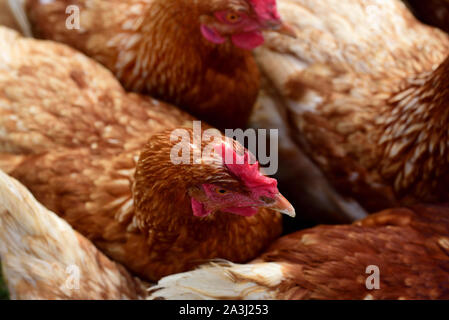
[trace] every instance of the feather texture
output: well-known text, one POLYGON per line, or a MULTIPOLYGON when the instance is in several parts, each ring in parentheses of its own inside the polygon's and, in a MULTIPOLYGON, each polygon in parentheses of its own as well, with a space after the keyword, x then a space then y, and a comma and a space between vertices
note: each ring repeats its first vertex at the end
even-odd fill
POLYGON ((248 9, 248 4, 243 0, 225 1, 147 0, 112 0, 108 1, 94 0, 57 0, 53 1, 27 0, 27 12, 35 34, 40 37, 66 43, 90 56, 110 69, 128 90, 144 93, 181 107, 201 119, 221 129, 241 127, 245 126, 257 97, 259 86, 259 73, 251 52, 236 47, 230 42, 218 45, 208 42, 200 33, 200 16, 212 16, 216 12, 244 6, 244 10, 248 9), (67 15, 65 10, 69 6, 76 6, 80 13, 80 29, 68 30, 66 26, 67 15))
POLYGON ((205 265, 196 270, 167 277, 160 280, 157 286, 150 288, 149 299, 283 299, 419 299, 449 299, 449 240, 447 236, 449 231, 449 206, 424 206, 420 205, 409 208, 390 209, 371 216, 352 225, 332 226, 320 226, 285 236, 277 241, 263 254, 251 264, 241 265, 223 262, 205 265))
POLYGON ((96 249, 92 243, 72 229, 68 224, 53 213, 44 208, 19 182, 0 171, 0 254, 4 274, 7 280, 9 290, 12 299, 138 299, 146 296, 144 285, 141 281, 133 277, 121 266, 113 262, 96 249))
MULTIPOLYGON (((15 15, 10 8, 9 4, 9 0, 0 0, 0 25, 2 25, 16 30, 20 30, 21 28, 17 20, 15 15)), ((19 1, 21 0, 16 0, 19 1)))
MULTIPOLYGON (((271 119, 279 119, 286 128, 281 138, 280 154, 304 152, 346 202, 355 201, 370 213, 393 206, 424 202, 447 201, 448 162, 447 109, 448 83, 445 76, 448 72, 449 38, 443 32, 420 24, 400 1, 351 0, 347 1, 329 0, 318 1, 298 0, 280 0, 279 5, 280 12, 296 32, 298 39, 282 38, 270 33, 265 46, 256 50, 256 58, 264 76, 264 89, 254 121, 257 126, 273 126, 271 119)), ((295 176, 301 169, 302 161, 296 166, 286 161, 279 174, 288 177, 295 176)), ((351 219, 360 215, 357 206, 339 206, 344 217, 351 219)), ((312 195, 323 190, 315 187, 314 181, 303 181, 307 192, 312 195)), ((294 198, 302 196, 293 190, 289 195, 294 198)), ((331 198, 331 203, 342 203, 331 198)))
POLYGON ((432 0, 425 2, 417 0, 404 0, 405 3, 408 4, 417 17, 427 24, 438 27, 447 32, 449 32, 449 0, 432 0))
POLYGON ((0 27, 0 43, 2 47, 0 54, 0 166, 27 186, 41 203, 67 221, 110 257, 122 263, 133 272, 146 279, 156 280, 162 276, 187 270, 206 259, 223 258, 242 263, 253 258, 281 233, 281 216, 263 207, 256 216, 245 217, 219 211, 201 219, 193 215, 189 189, 206 183, 214 183, 241 193, 249 192, 242 181, 233 176, 223 163, 176 165, 171 161, 171 152, 176 142, 170 138, 174 129, 185 129, 191 140, 183 143, 189 148, 204 149, 208 140, 197 146, 193 141, 192 118, 174 107, 150 98, 126 92, 110 72, 97 63, 65 45, 19 37, 16 33, 0 27))

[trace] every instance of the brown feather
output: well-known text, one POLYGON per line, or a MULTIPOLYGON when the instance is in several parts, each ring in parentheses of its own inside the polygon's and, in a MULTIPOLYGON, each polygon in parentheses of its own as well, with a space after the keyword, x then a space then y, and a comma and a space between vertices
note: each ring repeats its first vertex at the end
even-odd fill
MULTIPOLYGON (((295 154, 295 147, 308 156, 343 198, 357 200, 369 213, 395 206, 424 202, 444 202, 448 199, 447 187, 449 170, 447 147, 448 143, 447 126, 449 119, 447 112, 448 81, 446 75, 449 69, 449 37, 439 30, 425 26, 416 20, 400 0, 382 2, 353 0, 346 1, 330 0, 317 1, 281 0, 278 6, 286 21, 292 25, 297 35, 297 39, 289 39, 270 34, 264 47, 256 51, 256 57, 265 78, 264 94, 270 96, 259 101, 260 108, 267 126, 281 114, 290 144, 280 144, 280 152, 295 154)), ((287 166, 280 167, 280 175, 288 177, 300 170, 301 162, 295 167, 287 162, 287 166)), ((304 186, 310 185, 309 193, 321 192, 314 181, 303 181, 304 186)), ((348 206, 343 216, 352 220, 355 215, 348 206)), ((291 189, 289 195, 295 199, 302 196, 291 189)))
POLYGON ((88 0, 59 0, 44 4, 40 1, 29 0, 27 6, 30 19, 38 36, 66 43, 99 61, 114 73, 120 80, 126 89, 147 94, 173 104, 180 106, 193 115, 222 129, 244 127, 248 119, 256 99, 259 86, 259 73, 251 52, 237 48, 229 42, 222 45, 215 45, 205 40, 200 33, 200 16, 224 9, 232 5, 229 1, 143 0, 114 0, 110 1, 88 0), (76 5, 80 8, 82 29, 78 30, 67 30, 66 25, 66 9, 68 5, 76 5))

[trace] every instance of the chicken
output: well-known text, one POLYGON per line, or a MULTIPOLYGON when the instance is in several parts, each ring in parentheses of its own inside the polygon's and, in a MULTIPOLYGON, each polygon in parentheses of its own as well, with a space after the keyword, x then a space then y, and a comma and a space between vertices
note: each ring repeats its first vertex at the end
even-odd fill
POLYGON ((294 199, 304 194, 312 194, 320 201, 322 191, 312 179, 316 176, 303 169, 314 166, 326 177, 331 186, 324 186, 329 194, 330 203, 318 203, 324 210, 338 208, 341 220, 354 221, 363 214, 362 208, 368 212, 375 212, 387 208, 425 202, 443 202, 448 200, 449 164, 449 141, 447 130, 449 119, 447 104, 449 97, 449 37, 442 32, 419 23, 411 14, 401 1, 349 0, 345 1, 333 0, 312 1, 304 0, 279 0, 279 11, 297 34, 297 40, 267 34, 265 46, 256 49, 256 59, 261 69, 264 85, 252 123, 256 127, 280 127, 280 176, 280 185, 292 184, 295 188, 285 193, 294 199), (293 162, 289 153, 300 159, 304 153, 311 163, 293 162), (301 181, 302 189, 297 188, 297 181, 301 181), (333 197, 335 190, 342 197, 333 197))
POLYGON ((432 0, 423 2, 419 0, 408 0, 404 2, 409 5, 409 6, 418 18, 422 20, 422 21, 431 25, 436 26, 449 33, 449 0, 432 0))
POLYGON ((2 259, 4 272, 12 299, 30 300, 39 299, 143 299, 146 295, 146 285, 138 279, 133 277, 121 266, 111 261, 107 257, 97 250, 91 242, 72 229, 65 221, 46 209, 31 195, 29 191, 18 182, 0 171, 0 255, 2 259))
POLYGON ((0 57, 0 168, 23 183, 44 206, 62 217, 106 254, 146 280, 156 280, 162 276, 187 270, 204 259, 223 258, 240 263, 252 259, 281 234, 281 217, 275 210, 294 216, 294 209, 278 190, 276 180, 263 175, 249 153, 238 143, 205 126, 196 130, 198 122, 192 123, 192 118, 173 107, 149 98, 125 92, 109 71, 82 54, 66 46, 52 42, 21 38, 17 33, 1 27, 0 42, 2 49, 0 57), (212 139, 200 139, 201 132, 212 134, 212 139), (184 158, 177 162, 180 152, 184 158))
POLYGON ((27 11, 35 34, 44 38, 66 43, 80 50, 105 65, 119 78, 126 89, 147 94, 183 108, 195 116, 221 129, 245 127, 259 90, 259 74, 251 50, 265 42, 261 31, 268 30, 289 34, 289 28, 283 25, 277 12, 275 0, 202 0, 198 1, 184 0, 56 0, 49 1, 27 0, 27 11), (79 10, 79 29, 73 27, 76 14, 79 10))
POLYGON ((160 280, 158 284, 150 289, 149 299, 328 299, 449 299, 449 206, 417 205, 409 208, 390 209, 371 216, 352 225, 328 226, 320 226, 285 236, 277 241, 260 257, 250 264, 241 265, 220 261, 203 266, 196 270, 167 277, 160 280))

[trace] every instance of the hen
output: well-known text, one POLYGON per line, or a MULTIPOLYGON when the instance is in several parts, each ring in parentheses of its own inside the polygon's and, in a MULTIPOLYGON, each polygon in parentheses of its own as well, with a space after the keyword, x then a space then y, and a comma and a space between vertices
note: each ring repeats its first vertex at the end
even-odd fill
POLYGON ((26 188, 16 181, 0 171, 0 255, 11 298, 24 300, 45 299, 137 299, 146 297, 146 286, 139 280, 133 277, 121 266, 111 261, 95 248, 93 244, 75 231, 64 221, 38 203, 26 188))
MULTIPOLYGON (((335 205, 340 208, 340 219, 353 220, 363 215, 359 204, 371 213, 386 208, 423 202, 443 202, 448 200, 449 166, 448 106, 449 96, 449 39, 443 32, 423 25, 414 18, 401 1, 349 0, 345 1, 333 0, 312 1, 304 0, 279 0, 279 11, 297 34, 297 40, 267 35, 266 45, 256 50, 256 58, 264 76, 264 88, 253 121, 253 126, 282 128, 279 148, 281 156, 280 185, 293 185, 287 196, 300 199, 301 194, 314 194, 322 208, 326 206, 320 199, 322 191, 313 180, 306 180, 317 167, 333 187, 324 186, 331 195, 334 188, 343 197, 334 196, 335 202, 342 201, 345 206, 335 205), (303 152, 312 162, 291 161, 292 157, 300 158, 303 152), (296 187, 299 179, 303 189, 296 187)), ((328 206, 334 210, 332 201, 328 206)))
POLYGON ((431 25, 436 26, 449 33, 449 0, 431 0, 427 1, 413 0, 406 0, 405 2, 410 6, 412 10, 418 18, 427 23, 431 25))
POLYGON ((275 0, 202 0, 198 1, 184 0, 57 0, 49 1, 27 0, 27 12, 36 35, 68 44, 80 50, 102 63, 118 77, 126 89, 147 94, 182 107, 190 113, 222 129, 245 127, 259 90, 259 74, 251 50, 264 42, 262 30, 274 30, 278 32, 289 34, 289 28, 283 25, 277 12, 275 0), (80 29, 67 28, 66 21, 74 23, 67 12, 73 13, 74 5, 80 12, 80 29))
POLYGON ((200 139, 192 128, 192 118, 173 107, 135 94, 127 94, 110 73, 101 66, 73 49, 55 43, 22 38, 5 28, 0 28, 0 43, 2 50, 0 57, 0 167, 26 185, 41 203, 61 216, 108 255, 142 277, 153 280, 165 275, 191 268, 201 260, 219 257, 242 262, 252 258, 281 233, 281 218, 273 209, 294 216, 294 208, 278 192, 276 180, 263 175, 256 164, 249 161, 249 156, 238 143, 224 137, 215 129, 217 136, 212 140, 200 139), (188 161, 175 164, 180 148, 188 161), (174 134, 181 129, 182 139, 174 134), (209 145, 216 151, 207 153, 209 145))
POLYGON ((149 298, 182 299, 387 299, 449 299, 449 206, 430 206, 418 205, 410 208, 390 209, 371 216, 352 225, 332 226, 321 226, 295 233, 284 237, 275 242, 260 258, 247 265, 241 265, 224 262, 218 262, 203 266, 194 271, 170 276, 160 280, 158 285, 152 288, 149 298))

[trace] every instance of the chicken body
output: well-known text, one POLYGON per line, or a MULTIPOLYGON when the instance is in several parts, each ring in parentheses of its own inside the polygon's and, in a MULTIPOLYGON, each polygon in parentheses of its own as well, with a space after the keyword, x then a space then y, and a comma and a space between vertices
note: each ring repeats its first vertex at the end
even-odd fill
POLYGON ((254 216, 245 217, 227 213, 215 214, 202 218, 193 216, 187 188, 193 180, 225 178, 230 188, 240 185, 220 167, 186 166, 174 166, 170 161, 170 134, 175 128, 192 126, 192 118, 173 107, 145 97, 126 93, 109 71, 77 51, 56 43, 20 38, 17 33, 1 27, 0 40, 2 51, 0 57, 0 167, 26 185, 40 202, 66 220, 77 230, 96 244, 103 252, 144 278, 154 280, 164 275, 189 269, 204 259, 220 257, 236 261, 246 261, 253 258, 281 232, 281 220, 279 215, 264 209, 254 216))
POLYGON ((12 299, 26 300, 45 299, 51 300, 60 299, 96 299, 100 300, 112 299, 116 300, 145 298, 146 294, 145 285, 138 279, 133 277, 121 266, 111 261, 103 254, 88 240, 75 231, 63 220, 53 213, 44 208, 31 194, 26 188, 17 181, 0 171, 0 256, 2 260, 4 274, 7 280, 10 293, 12 299))
MULTIPOLYGON (((341 210, 341 218, 351 220, 359 216, 360 207, 351 205, 354 200, 370 213, 394 206, 425 202, 448 201, 449 156, 447 127, 449 122, 448 104, 449 98, 449 59, 449 37, 442 32, 419 23, 400 1, 351 0, 347 1, 331 0, 316 1, 300 0, 280 0, 279 9, 285 20, 296 31, 297 39, 290 39, 267 35, 266 45, 256 50, 256 57, 263 75, 263 89, 253 121, 255 127, 282 127, 280 141, 281 166, 279 174, 283 185, 291 183, 290 197, 299 198, 303 194, 323 194, 323 189, 302 173, 301 162, 295 163, 285 157, 299 152, 306 154, 313 164, 307 164, 320 170, 343 199, 331 198, 349 202, 341 210), (296 188, 295 181, 302 176, 302 189, 296 188)), ((335 209, 330 203, 330 211, 335 209)))
POLYGON ((427 206, 419 205, 410 208, 392 209, 373 215, 352 225, 332 226, 320 226, 292 234, 279 239, 259 258, 250 264, 240 265, 221 262, 203 266, 197 270, 161 279, 158 285, 152 288, 149 298, 182 299, 356 299, 449 299, 449 206, 427 206))
POLYGON ((28 0, 27 11, 36 35, 68 44, 92 57, 107 67, 119 78, 126 89, 144 93, 181 107, 201 119, 221 129, 230 128, 245 127, 259 90, 259 73, 251 51, 241 49, 228 42, 219 45, 208 42, 200 33, 200 16, 209 11, 212 4, 220 2, 175 0, 60 0, 45 2, 38 0, 28 0), (66 12, 67 6, 77 6, 80 14, 80 29, 67 29, 66 22, 69 16, 66 12))

